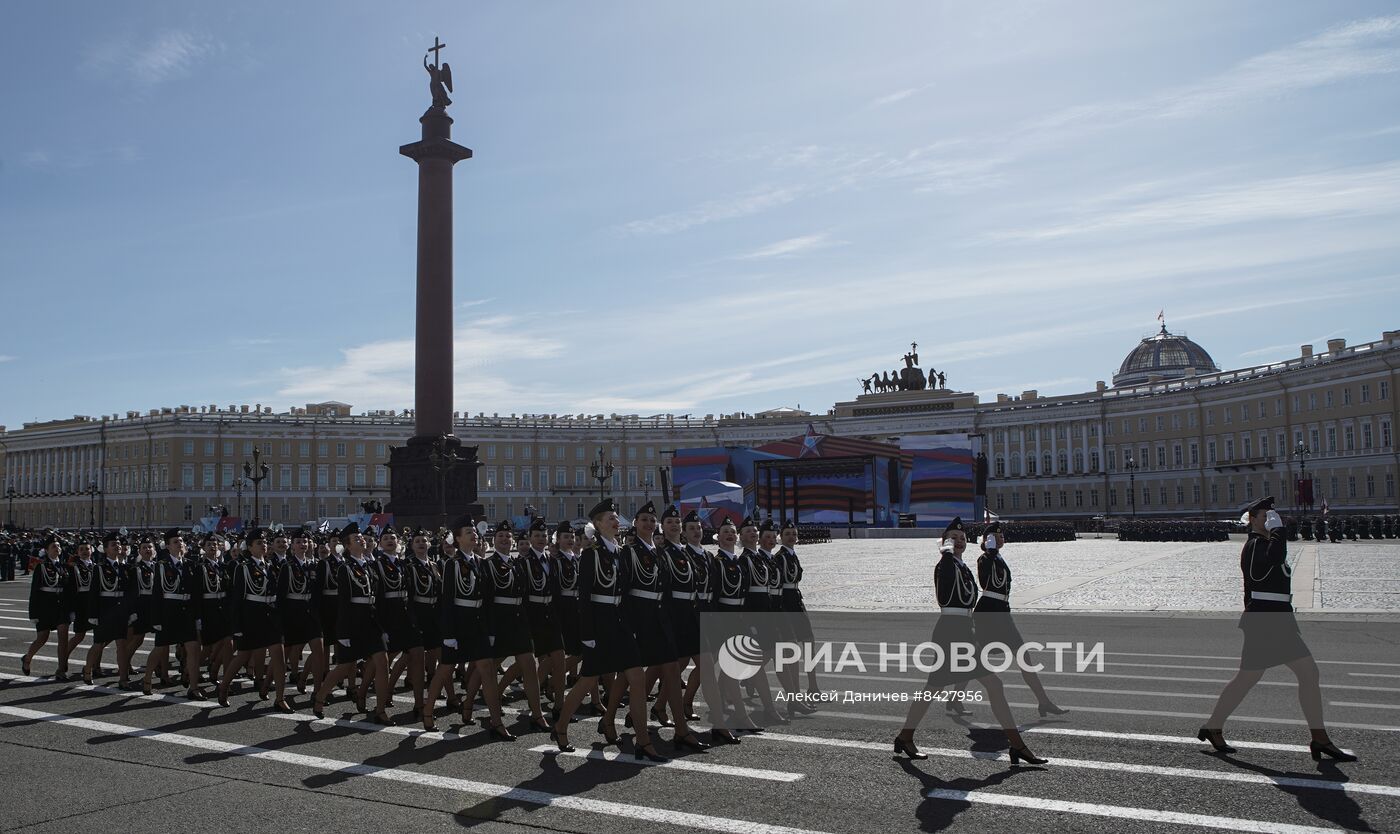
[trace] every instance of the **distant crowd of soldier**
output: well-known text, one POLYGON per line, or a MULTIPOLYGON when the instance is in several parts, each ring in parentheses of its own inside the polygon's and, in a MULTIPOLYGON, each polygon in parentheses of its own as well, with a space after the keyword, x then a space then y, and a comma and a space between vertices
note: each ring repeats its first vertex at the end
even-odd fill
POLYGON ((1390 515, 1359 516, 1330 516, 1304 517, 1297 525, 1297 535, 1290 538, 1309 540, 1337 542, 1344 540, 1393 539, 1400 535, 1400 516, 1390 515))
POLYGON ((1240 528, 1228 522, 1176 519, 1122 520, 1118 526, 1118 537, 1120 541, 1138 541, 1155 542, 1174 541, 1197 542, 1227 541, 1231 532, 1240 532, 1240 528))
MULTIPOLYGON (((1001 520, 999 529, 1001 534, 1007 542, 1039 542, 1072 541, 1076 539, 1076 528, 1072 522, 1064 521, 1009 521, 1001 520)), ((970 538, 980 540, 989 525, 985 523, 965 525, 970 538)))

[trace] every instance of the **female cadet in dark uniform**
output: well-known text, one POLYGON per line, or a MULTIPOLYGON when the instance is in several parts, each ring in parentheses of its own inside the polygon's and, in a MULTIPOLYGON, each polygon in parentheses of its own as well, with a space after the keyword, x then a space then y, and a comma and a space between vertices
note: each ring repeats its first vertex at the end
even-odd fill
MULTIPOLYGON (((407 573, 407 567, 399 552, 400 544, 398 535, 393 527, 385 527, 380 536, 380 548, 376 552, 374 562, 379 592, 376 601, 376 611, 380 625, 386 635, 386 680, 393 680, 389 672, 395 655, 407 655, 409 665, 416 665, 420 672, 415 698, 420 701, 423 695, 421 677, 422 655, 422 636, 409 613, 410 578, 407 573)), ((359 700, 364 701, 368 680, 361 682, 359 700)))
MULTIPOLYGON (((716 532, 717 551, 712 561, 710 573, 715 614, 743 615, 751 583, 748 561, 739 553, 738 530, 731 518, 724 518, 716 532)), ((710 706, 712 726, 726 729, 723 735, 712 731, 712 741, 719 743, 737 743, 738 739, 730 729, 761 733, 763 728, 754 725, 747 711, 738 681, 727 675, 716 672, 722 707, 710 706)), ((727 639, 739 634, 743 616, 717 619, 702 634, 702 649, 713 658, 727 639)))
MULTIPOLYGON (((125 564, 125 541, 118 532, 108 532, 103 541, 104 555, 95 567, 89 594, 89 620, 94 626, 93 643, 88 652, 83 674, 84 683, 90 684, 108 644, 125 639, 132 616, 130 597, 134 597, 134 587, 125 564)), ((119 652, 119 676, 122 683, 127 681, 130 670, 128 666, 121 664, 119 652)))
POLYGON ((575 674, 582 655, 582 646, 579 640, 578 556, 575 550, 575 536, 571 523, 566 520, 558 524, 554 533, 552 563, 555 580, 555 616, 559 624, 565 656, 564 669, 566 676, 575 674))
POLYGON ((28 616, 36 631, 36 637, 22 657, 21 668, 24 675, 30 676, 33 656, 47 643, 51 631, 58 630, 59 658, 65 658, 68 650, 68 614, 63 601, 65 570, 61 560, 62 546, 57 536, 51 533, 42 540, 43 557, 32 571, 28 611, 28 616))
POLYGON ((482 563, 482 574, 490 595, 486 613, 486 620, 493 657, 499 662, 511 657, 519 667, 531 714, 531 726, 548 732, 550 727, 543 717, 540 699, 540 692, 529 623, 524 606, 529 592, 529 581, 522 561, 510 557, 514 529, 508 520, 502 520, 495 528, 493 535, 493 548, 482 563))
MULTIPOLYGON (((430 530, 419 529, 408 533, 410 555, 403 561, 406 571, 409 595, 409 615, 417 634, 420 646, 417 652, 408 652, 406 668, 409 682, 415 696, 415 707, 420 717, 424 706, 425 670, 435 671, 441 654, 442 642, 439 606, 442 583, 440 567, 429 555, 432 547, 430 530)), ((396 679, 397 675, 391 674, 391 690, 396 679)))
MULTIPOLYGON (((129 624, 126 638, 118 645, 119 666, 123 665, 130 669, 132 658, 144 641, 146 634, 153 630, 153 619, 155 599, 155 542, 147 535, 143 534, 139 539, 136 560, 128 565, 134 591, 131 605, 134 616, 129 624)), ((170 683, 166 668, 161 668, 161 684, 167 687, 170 683)), ((118 686, 123 689, 129 688, 130 683, 124 680, 118 686)), ((151 660, 148 656, 147 666, 151 666, 151 660)))
MULTIPOLYGON (((320 668, 315 683, 317 688, 329 672, 332 661, 332 652, 337 643, 336 625, 339 614, 339 578, 346 561, 337 550, 338 536, 318 544, 318 557, 316 574, 319 593, 319 600, 317 604, 323 648, 323 664, 320 668)), ((353 669, 346 683, 347 692, 353 691, 354 675, 353 669)))
MULTIPOLYGON (((354 673, 357 663, 364 660, 364 678, 375 682, 377 709, 369 718, 376 723, 387 725, 391 723, 386 711, 391 699, 387 678, 386 646, 388 637, 377 619, 378 572, 366 551, 367 543, 357 524, 352 522, 337 534, 347 552, 337 580, 339 605, 336 626, 335 665, 320 684, 314 697, 313 712, 317 718, 323 718, 326 698, 336 685, 354 673)), ((357 698, 357 710, 367 712, 366 695, 361 688, 357 698)))
POLYGON ((305 693, 308 681, 317 681, 324 673, 325 651, 322 639, 319 607, 322 597, 317 567, 311 556, 309 535, 302 529, 296 529, 291 535, 291 549, 278 573, 278 608, 281 613, 284 651, 287 673, 294 678, 298 692, 305 693), (310 653, 306 666, 299 670, 303 647, 309 647, 310 653))
MULTIPOLYGON (((634 541, 625 550, 624 571, 632 580, 622 603, 623 613, 636 639, 640 661, 647 670, 648 681, 660 677, 665 664, 674 662, 677 655, 669 621, 663 614, 664 601, 669 595, 669 572, 662 563, 662 557, 654 541, 658 521, 654 505, 650 500, 637 511, 633 520, 634 541)), ((665 692, 667 682, 663 679, 661 691, 665 692)))
MULTIPOLYGON (((267 556, 267 531, 255 530, 246 538, 247 558, 234 566, 229 601, 229 616, 235 642, 236 656, 225 668, 218 690, 218 704, 227 708, 229 689, 235 672, 264 651, 269 653, 271 685, 275 688, 275 706, 280 712, 289 713, 294 711, 285 699, 285 665, 282 624, 277 605, 278 576, 267 556)), ((259 695, 264 699, 268 697, 269 679, 265 676, 261 679, 259 695)))
MULTIPOLYGON (((759 527, 758 557, 766 564, 769 611, 775 614, 784 613, 783 577, 782 562, 778 552, 778 528, 771 519, 765 519, 759 527)), ((787 719, 793 718, 800 708, 799 675, 798 666, 791 663, 776 673, 787 698, 787 719)), ((793 619, 785 615, 768 618, 773 620, 772 639, 779 642, 795 643, 799 642, 797 629, 793 627, 793 619)))
POLYGON ((699 611, 697 605, 697 572, 694 561, 681 539, 681 517, 677 506, 671 503, 662 514, 663 537, 658 548, 667 590, 662 600, 663 621, 670 627, 673 643, 674 659, 662 665, 660 672, 661 690, 651 714, 665 727, 666 705, 676 717, 673 744, 702 752, 708 748, 689 727, 689 720, 698 720, 684 704, 684 685, 681 678, 683 667, 699 655, 699 611))
POLYGON ((894 753, 904 753, 912 759, 926 759, 927 755, 919 752, 913 741, 914 733, 930 706, 929 696, 950 684, 975 678, 986 692, 992 708, 1010 744, 1010 760, 1013 765, 1023 760, 1030 764, 1044 764, 1047 760, 1034 756, 1023 741, 1004 695, 1003 687, 996 675, 977 665, 969 671, 952 671, 950 661, 952 644, 971 645, 975 654, 980 655, 972 614, 978 595, 976 579, 961 558, 968 542, 960 518, 955 517, 944 531, 940 560, 935 569, 935 592, 941 611, 930 640, 943 648, 944 662, 929 675, 923 691, 911 704, 904 727, 894 740, 894 753))
MULTIPOLYGON (((805 645, 815 643, 811 622, 807 614, 800 584, 803 577, 803 570, 795 549, 799 538, 797 525, 790 519, 785 519, 779 532, 780 545, 775 555, 775 564, 782 579, 782 610, 787 613, 793 632, 793 639, 805 645)), ((807 671, 807 692, 812 695, 820 691, 815 672, 813 667, 807 671)), ((799 710, 809 713, 817 712, 817 707, 809 701, 798 701, 793 704, 799 710)))
POLYGON ((551 734, 561 751, 569 752, 575 749, 568 741, 568 723, 585 696, 596 689, 600 674, 617 673, 610 688, 606 714, 599 722, 598 729, 607 744, 618 744, 614 718, 625 686, 629 692, 629 713, 633 721, 635 757, 661 762, 668 761, 656 753, 650 739, 646 718, 645 677, 636 638, 622 611, 621 604, 631 586, 627 568, 630 557, 617 541, 620 525, 615 502, 608 497, 589 511, 597 536, 596 542, 584 551, 579 563, 580 637, 584 649, 580 676, 568 693, 559 718, 551 734))
POLYGON ((558 721, 558 711, 563 702, 565 690, 564 677, 564 640, 555 600, 558 589, 558 577, 548 553, 548 526, 543 518, 537 516, 532 521, 527 534, 527 547, 522 547, 517 562, 518 568, 524 572, 527 594, 524 608, 530 629, 531 641, 537 666, 537 677, 542 692, 548 692, 553 708, 553 719, 558 721))
MULTIPOLYGON (((458 664, 469 664, 473 670, 472 680, 481 688, 490 716, 490 734, 494 738, 511 742, 515 738, 503 725, 500 699, 495 674, 495 660, 485 619, 485 605, 491 590, 483 577, 484 565, 474 554, 477 535, 474 519, 463 515, 452 523, 456 546, 454 555, 443 563, 442 588, 439 598, 439 619, 443 645, 441 658, 425 697, 422 718, 425 731, 433 731, 435 727, 433 714, 438 694, 445 688, 450 689, 454 672, 458 664)), ((470 687, 461 700, 462 724, 470 724, 475 693, 470 687)))
MULTIPOLYGON (((759 550, 760 524, 756 517, 748 517, 739 526, 740 543, 743 549, 741 556, 749 583, 745 596, 744 610, 748 614, 760 614, 750 621, 752 627, 757 629, 756 639, 763 654, 765 666, 773 660, 776 640, 780 639, 774 624, 775 618, 763 616, 773 611, 769 585, 770 579, 775 571, 771 560, 759 550)), ((790 723, 776 711, 766 672, 745 681, 745 689, 761 698, 762 710, 758 715, 768 723, 785 724, 790 723)), ((767 526, 771 532, 771 522, 766 522, 767 526)))
POLYGON ((1269 495, 1248 506, 1241 520, 1249 526, 1248 538, 1242 550, 1240 563, 1244 587, 1244 611, 1237 626, 1243 631, 1244 640, 1239 671, 1224 688, 1206 725, 1199 730, 1198 739, 1209 742, 1217 752, 1235 752, 1223 738, 1223 723, 1270 667, 1286 664, 1297 678, 1299 701, 1311 732, 1310 755, 1317 762, 1325 755, 1339 761, 1355 761, 1357 757, 1340 749, 1331 741, 1325 726, 1317 665, 1299 631, 1291 600, 1291 566, 1288 562, 1285 524, 1273 507, 1274 499, 1269 495))
POLYGON ((73 559, 66 569, 64 598, 67 615, 72 622, 66 650, 59 655, 59 667, 55 679, 62 681, 67 681, 70 658, 89 631, 90 589, 93 575, 92 544, 86 541, 79 541, 76 545, 73 559))
POLYGON ((171 645, 182 653, 186 693, 191 700, 208 700, 199 686, 199 638, 197 622, 198 579, 191 561, 185 558, 185 542, 178 529, 170 529, 163 535, 167 555, 157 562, 155 574, 155 592, 153 612, 153 626, 155 630, 155 648, 149 656, 143 680, 143 693, 152 694, 152 677, 155 665, 167 663, 171 645))
POLYGON ((210 683, 218 683, 223 668, 232 657, 231 629, 228 614, 229 580, 227 570, 223 563, 221 542, 217 534, 206 534, 201 543, 202 557, 196 561, 199 618, 197 622, 201 643, 206 654, 210 683))
MULTIPOLYGON (((979 643, 985 646, 994 643, 1001 643, 1014 655, 1025 642, 1010 613, 1011 572, 1001 554, 1003 542, 999 520, 986 527, 981 545, 982 552, 977 561, 978 580, 982 590, 974 610, 974 624, 979 643)), ((1050 700, 1037 673, 1024 667, 1021 673, 1027 685, 1037 697, 1039 714, 1042 718, 1049 714, 1063 714, 1069 711, 1057 706, 1050 700)))
POLYGON ((722 727, 722 699, 715 674, 713 654, 702 639, 701 617, 715 609, 715 573, 712 557, 703 547, 703 525, 697 512, 692 509, 681 521, 683 544, 693 575, 691 583, 695 596, 696 653, 693 658, 694 668, 686 682, 683 700, 683 708, 688 721, 696 721, 700 719, 694 709, 694 701, 698 691, 703 691, 710 716, 712 743, 738 743, 737 737, 722 727))

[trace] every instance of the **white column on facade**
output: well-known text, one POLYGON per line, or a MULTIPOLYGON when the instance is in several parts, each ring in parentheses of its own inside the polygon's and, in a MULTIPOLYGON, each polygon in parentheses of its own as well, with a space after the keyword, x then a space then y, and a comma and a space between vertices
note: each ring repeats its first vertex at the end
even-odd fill
POLYGON ((1025 467, 1026 453, 1026 444, 1025 433, 1026 429, 1024 425, 1018 425, 1019 448, 1019 452, 1022 465, 1020 476, 1024 477, 1027 471, 1025 467))

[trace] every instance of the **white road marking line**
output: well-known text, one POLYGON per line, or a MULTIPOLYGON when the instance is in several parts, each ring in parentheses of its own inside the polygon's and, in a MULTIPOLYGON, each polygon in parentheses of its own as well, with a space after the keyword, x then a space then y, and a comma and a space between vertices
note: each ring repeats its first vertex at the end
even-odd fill
MULTIPOLYGON (((1230 678, 1199 678, 1083 672, 1057 672, 1045 670, 1038 673, 1040 677, 1053 676, 1069 676, 1096 679, 1116 679, 1214 684, 1222 686, 1230 682, 1230 678)), ((866 675, 818 671, 819 676, 829 678, 919 683, 927 678, 922 674, 917 677, 866 675)), ((1320 683, 1322 689, 1340 689, 1400 693, 1400 687, 1383 687, 1320 683)), ((1255 685, 1296 688, 1296 681, 1273 681, 1261 680, 1255 685)), ((1002 672, 1003 677, 1015 677, 1015 671, 1002 672)), ((768 672, 771 679, 777 680, 771 668, 768 672)), ((1007 682, 1006 686, 1021 686, 1007 682)), ((1366 673, 1347 673, 1353 675, 1366 673)), ((1055 689, 1062 688, 1056 684, 1055 689)))
POLYGON ((7 620, 19 622, 30 623, 29 619, 25 617, 16 617, 0 616, 0 620, 7 620))
POLYGON ((677 758, 664 763, 651 762, 647 760, 636 760, 629 754, 613 751, 590 749, 579 749, 572 752, 564 752, 551 745, 541 745, 529 749, 533 752, 573 758, 584 758, 596 761, 620 762, 628 764, 706 773, 711 773, 780 782, 794 782, 805 778, 803 774, 745 767, 709 764, 677 758))
MULTIPOLYGON (((1188 745, 1204 748, 1206 744, 1191 736, 1171 736, 1155 734, 1118 732, 1036 726, 1020 728, 1022 733, 1031 733, 1153 742, 1188 745)), ((1310 749, 1307 745, 1302 745, 1241 741, 1231 738, 1228 744, 1240 748, 1303 753, 1308 753, 1310 749)), ((982 724, 973 725, 985 729, 999 729, 998 725, 982 724)))
POLYGON ((1359 702, 1351 702, 1329 701, 1328 706, 1375 709, 1400 710, 1400 705, 1392 704, 1382 704, 1359 702))
POLYGON ((1036 810, 1134 820, 1266 834, 1335 834, 1339 829, 1296 825, 1265 821, 1217 816, 1211 816, 1141 808, 1069 801, 995 793, 962 791, 946 789, 932 789, 925 792, 927 798, 1015 807, 1036 810))
MULTIPOLYGON (((1179 659, 1204 659, 1238 662, 1239 656, 1228 656, 1158 653, 1110 651, 1106 651, 1105 656, 1142 657, 1149 657, 1179 659)), ((1340 665, 1348 665, 1400 667, 1400 663, 1388 662, 1333 660, 1318 660, 1315 662, 1340 665)), ((851 641, 853 645, 864 646, 880 646, 880 643, 851 641)), ((1227 671, 1234 671, 1234 667, 1230 667, 1227 671)), ((847 642, 834 640, 830 642, 847 642)))
MULTIPOLYGON (((530 752, 551 753, 627 763, 642 766, 665 766, 673 769, 782 782, 795 782, 804 778, 804 774, 749 767, 705 764, 681 759, 674 759, 664 765, 644 760, 637 761, 628 754, 614 752, 580 749, 571 754, 563 754, 552 744, 530 748, 530 752)), ((381 725, 366 721, 333 718, 317 719, 314 715, 302 713, 261 712, 258 717, 286 720, 315 726, 341 727, 408 737, 421 737, 426 744, 469 738, 476 734, 451 731, 426 731, 419 727, 395 725, 381 725)), ((125 696, 133 700, 165 703, 201 710, 220 710, 216 701, 191 701, 183 696, 165 693, 141 694, 102 685, 80 685, 70 687, 73 691, 125 696)), ((40 682, 48 679, 0 673, 0 679, 22 682, 40 682)))
MULTIPOLYGON (((1050 755, 1050 766, 1135 773, 1158 776, 1293 787, 1321 790, 1343 791, 1400 797, 1400 786, 1380 785, 1286 776, 1272 776, 1258 773, 1238 771, 1224 771, 1068 758, 1050 755)), ((856 748, 893 753, 892 744, 826 738, 822 737, 765 732, 748 738, 813 745, 856 748)), ((971 751, 965 749, 920 747, 920 752, 944 758, 968 758, 989 761, 1009 761, 1007 754, 1001 752, 971 751)), ((1192 738, 1191 743, 1205 745, 1192 738)))
MULTIPOLYGON (((1060 706, 1085 715, 1106 714, 1181 718, 1196 721, 1206 719, 1210 716, 1205 713, 1193 713, 1169 711, 1103 707, 1088 705, 1060 704, 1060 706)), ((853 720, 869 720, 883 723, 904 724, 905 718, 901 716, 848 712, 829 709, 822 710, 821 715, 853 720)), ((1290 719, 1256 716, 1235 715, 1230 716, 1230 722, 1265 723, 1301 727, 1306 726, 1306 721, 1299 719, 1290 719)), ((1351 729, 1400 732, 1400 726, 1380 725, 1346 722, 1329 721, 1327 726, 1351 729)), ((1010 702, 1009 706, 1013 708, 1035 710, 1038 704, 1010 702)), ((978 706, 979 702, 969 701, 962 704, 968 707, 978 706)))
POLYGON ((188 748, 279 762, 326 772, 368 777, 549 807, 580 811, 627 819, 737 834, 817 834, 810 830, 751 821, 647 807, 639 805, 555 794, 404 769, 384 768, 358 763, 165 732, 0 705, 0 713, 33 720, 42 720, 96 732, 142 739, 188 748))
POLYGON ((1400 679, 1400 674, 1375 673, 1355 672, 1348 672, 1348 676, 1365 677, 1375 677, 1395 679, 1400 679))

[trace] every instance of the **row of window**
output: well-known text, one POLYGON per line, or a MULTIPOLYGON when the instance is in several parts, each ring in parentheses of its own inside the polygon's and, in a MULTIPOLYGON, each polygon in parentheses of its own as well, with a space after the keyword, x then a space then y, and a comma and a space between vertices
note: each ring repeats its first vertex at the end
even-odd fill
MULTIPOLYGON (((1034 490, 999 490, 993 498, 997 511, 1028 509, 1096 509, 1100 506, 1098 489, 1080 490, 1063 490, 1034 490)), ((1186 486, 1145 485, 1135 492, 1124 489, 1124 505, 1119 504, 1119 488, 1108 489, 1108 508, 1119 509, 1123 506, 1134 507, 1171 506, 1183 508, 1201 508, 1201 484, 1190 484, 1190 500, 1188 504, 1186 486)), ((1377 495, 1378 483, 1376 475, 1332 477, 1317 482, 1315 497, 1339 500, 1383 497, 1390 500, 1397 496, 1394 473, 1385 475, 1382 483, 1384 496, 1377 495)), ((1244 480, 1243 497, 1239 496, 1240 486, 1234 480, 1225 484, 1224 506, 1230 507, 1270 493, 1268 480, 1260 478, 1257 488, 1254 480, 1244 480)), ((1209 486, 1209 506, 1221 506, 1221 484, 1212 482, 1209 486)), ((1285 496, 1285 501, 1290 501, 1293 491, 1286 477, 1280 479, 1274 495, 1285 496)))
MULTIPOLYGON (((551 448, 554 449, 554 459, 562 461, 566 459, 567 446, 563 445, 526 444, 520 446, 520 459, 529 461, 538 449, 538 460, 551 460, 551 448)), ((595 458, 602 447, 595 448, 591 454, 585 445, 573 446, 575 462, 595 458)), ((486 444, 484 448, 485 460, 495 460, 499 457, 497 444, 486 444)), ((512 461, 516 456, 516 445, 504 445, 501 458, 512 461)), ((619 446, 612 446, 610 460, 619 461, 623 459, 624 449, 619 446)), ((630 446, 625 449, 625 460, 638 460, 638 447, 630 446)), ((643 449, 644 459, 653 461, 656 457, 657 451, 655 447, 648 446, 643 449)))

